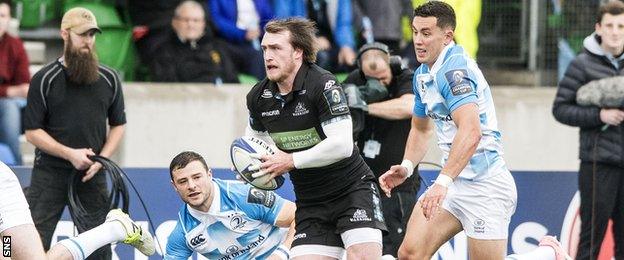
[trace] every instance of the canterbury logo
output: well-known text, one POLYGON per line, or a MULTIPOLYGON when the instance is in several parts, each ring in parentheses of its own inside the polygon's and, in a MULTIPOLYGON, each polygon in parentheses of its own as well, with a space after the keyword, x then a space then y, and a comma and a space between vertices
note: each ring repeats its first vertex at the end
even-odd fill
POLYGON ((206 240, 203 236, 203 234, 201 234, 195 237, 190 240, 190 244, 193 246, 197 246, 201 244, 206 240))

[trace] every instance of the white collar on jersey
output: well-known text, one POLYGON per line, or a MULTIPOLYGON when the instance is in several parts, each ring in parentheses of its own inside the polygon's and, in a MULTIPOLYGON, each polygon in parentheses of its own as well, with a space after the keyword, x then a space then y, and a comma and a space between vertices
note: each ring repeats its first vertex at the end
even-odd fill
POLYGON ((187 204, 188 205, 186 205, 189 211, 192 216, 199 219, 203 216, 210 215, 216 215, 219 211, 221 205, 220 204, 220 189, 216 182, 212 181, 211 183, 213 187, 212 188, 212 192, 214 192, 214 195, 209 209, 208 212, 205 212, 194 209, 187 204))
POLYGON ((428 72, 432 75, 436 75, 437 71, 441 68, 443 63, 444 63, 444 58, 447 52, 455 45, 454 41, 451 41, 440 53, 436 60, 436 61, 430 69, 430 72, 428 72))

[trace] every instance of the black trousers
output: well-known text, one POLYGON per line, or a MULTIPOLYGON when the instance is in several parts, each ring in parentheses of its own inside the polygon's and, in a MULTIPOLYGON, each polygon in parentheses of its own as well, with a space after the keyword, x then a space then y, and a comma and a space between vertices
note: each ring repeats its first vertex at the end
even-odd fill
POLYGON ((398 254, 398 250, 404 238, 409 218, 416 203, 416 192, 406 191, 393 191, 389 199, 385 194, 381 194, 382 209, 388 232, 383 235, 383 255, 391 255, 397 258, 398 254))
POLYGON ((581 222, 581 227, 580 238, 576 260, 596 260, 607 229, 609 218, 613 220, 613 229, 615 248, 615 259, 620 260, 624 259, 624 168, 600 163, 596 163, 594 168, 594 163, 590 162, 582 162, 580 166, 579 179, 579 187, 581 202, 580 210, 581 222))
MULTIPOLYGON (((26 198, 29 204, 32 217, 36 228, 41 238, 45 250, 49 251, 53 233, 65 207, 68 203, 68 185, 73 169, 64 167, 55 167, 44 165, 36 164, 32 172, 31 184, 26 191, 26 198)), ((76 190, 79 198, 87 211, 97 210, 97 209, 109 207, 106 179, 105 174, 99 173, 86 183, 80 183, 76 190)), ((111 259, 111 250, 110 245, 106 245, 93 253, 88 259, 111 259)), ((88 223, 88 229, 93 228, 103 223, 105 218, 100 219, 95 219, 90 223, 88 223)))

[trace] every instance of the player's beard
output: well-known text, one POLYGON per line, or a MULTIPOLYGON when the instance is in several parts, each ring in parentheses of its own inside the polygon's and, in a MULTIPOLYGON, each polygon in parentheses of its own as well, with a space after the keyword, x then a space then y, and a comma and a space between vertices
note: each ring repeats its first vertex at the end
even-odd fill
POLYGON ((96 54, 93 49, 89 49, 89 51, 85 53, 79 49, 75 49, 70 37, 67 45, 65 47, 64 57, 67 70, 68 77, 71 82, 82 85, 87 85, 95 83, 99 78, 99 65, 96 54))
POLYGON ((285 63, 285 66, 281 69, 283 69, 281 74, 274 80, 271 81, 278 82, 282 82, 286 80, 292 73, 297 73, 293 70, 295 70, 295 64, 294 60, 290 60, 292 61, 285 63))

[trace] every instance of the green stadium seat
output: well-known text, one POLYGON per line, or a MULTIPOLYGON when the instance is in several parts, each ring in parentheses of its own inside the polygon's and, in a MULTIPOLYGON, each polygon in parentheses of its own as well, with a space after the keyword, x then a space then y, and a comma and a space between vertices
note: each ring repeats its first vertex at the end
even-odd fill
MULTIPOLYGON (((260 81, 253 76, 246 74, 238 74, 238 80, 239 80, 241 84, 249 84, 253 85, 260 81)), ((337 73, 335 75, 339 83, 343 81, 347 78, 348 74, 349 73, 337 73)))
POLYGON ((114 6, 110 4, 96 2, 90 1, 73 1, 69 1, 71 3, 66 3, 64 6, 64 12, 65 12, 72 8, 77 7, 82 7, 88 9, 93 12, 96 17, 99 28, 120 27, 127 27, 122 20, 114 6))
POLYGON ((238 79, 241 84, 247 84, 254 85, 259 81, 255 77, 247 74, 238 74, 238 79))
POLYGON ((134 81, 136 63, 136 54, 132 38, 132 32, 130 29, 120 28, 102 28, 103 32, 101 35, 96 35, 96 50, 100 62, 117 70, 120 74, 123 81, 134 81))
POLYGON ((347 78, 348 74, 349 73, 336 73, 334 74, 336 77, 338 82, 342 82, 347 78))
POLYGON ((18 0, 14 2, 14 15, 20 22, 20 28, 36 28, 53 19, 59 18, 60 14, 60 5, 59 1, 55 0, 18 0))

